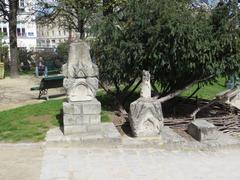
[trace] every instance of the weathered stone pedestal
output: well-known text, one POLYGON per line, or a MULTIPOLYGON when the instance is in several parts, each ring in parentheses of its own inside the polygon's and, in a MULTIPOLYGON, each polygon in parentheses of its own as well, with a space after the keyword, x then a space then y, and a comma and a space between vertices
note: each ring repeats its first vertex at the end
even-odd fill
POLYGON ((121 140, 120 135, 113 123, 101 123, 101 103, 95 98, 98 87, 98 67, 92 62, 90 54, 90 48, 88 44, 83 41, 71 43, 70 48, 68 62, 63 67, 63 73, 65 77, 63 85, 67 92, 67 102, 63 103, 63 126, 64 136, 56 130, 53 134, 59 133, 59 137, 53 136, 47 139, 52 142, 76 142, 85 145, 107 144, 111 144, 115 141, 118 142, 121 140))
POLYGON ((203 119, 197 119, 195 120, 189 124, 187 131, 192 137, 198 141, 214 140, 218 138, 217 132, 217 128, 212 124, 203 119))
POLYGON ((74 102, 66 102, 63 104, 64 120, 64 134, 66 135, 70 134, 83 133, 91 131, 96 131, 101 128, 98 126, 101 122, 101 117, 100 112, 101 114, 101 106, 100 102, 95 99, 94 99, 90 101, 74 102))
POLYGON ((147 71, 143 70, 143 74, 141 86, 140 98, 132 103, 130 105, 130 113, 129 120, 133 135, 136 137, 142 137, 159 136, 163 127, 163 118, 161 102, 155 99, 151 98, 151 90, 150 77, 150 73, 147 71))
POLYGON ((149 99, 143 98, 141 98, 130 104, 130 117, 129 119, 131 128, 134 136, 136 137, 153 136, 157 136, 160 134, 161 130, 163 127, 163 118, 162 111, 161 102, 150 98, 149 99))

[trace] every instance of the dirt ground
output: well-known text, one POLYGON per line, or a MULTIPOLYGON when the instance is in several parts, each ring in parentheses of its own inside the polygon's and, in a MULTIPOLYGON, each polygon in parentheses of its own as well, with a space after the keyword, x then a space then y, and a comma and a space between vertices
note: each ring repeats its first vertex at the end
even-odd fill
MULTIPOLYGON (((29 104, 39 103, 45 101, 45 99, 41 99, 41 100, 37 99, 39 91, 30 91, 30 88, 33 87, 38 86, 40 82, 41 78, 37 78, 33 76, 27 75, 25 76, 19 76, 19 78, 12 79, 10 78, 0 79, 0 111, 1 111, 29 104)), ((63 88, 59 88, 55 89, 51 89, 50 88, 49 93, 51 99, 51 95, 59 95, 64 93, 64 92, 63 88)))
POLYGON ((3 180, 38 180, 40 176, 43 153, 43 146, 40 144, 0 144, 0 179, 3 180))

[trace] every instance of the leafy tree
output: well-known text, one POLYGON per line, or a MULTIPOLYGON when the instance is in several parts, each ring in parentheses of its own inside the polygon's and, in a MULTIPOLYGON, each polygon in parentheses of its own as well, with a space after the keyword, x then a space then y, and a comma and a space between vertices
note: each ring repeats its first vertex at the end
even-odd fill
POLYGON ((56 51, 59 57, 61 57, 61 61, 63 62, 67 62, 68 56, 69 47, 69 43, 65 42, 64 43, 60 43, 58 46, 56 51))
POLYGON ((116 91, 111 91, 105 87, 106 91, 114 95, 120 107, 124 107, 127 99, 137 87, 140 81, 141 73, 143 69, 149 70, 152 75, 152 83, 154 90, 158 92, 161 101, 165 101, 175 96, 194 83, 208 83, 213 81, 219 76, 237 73, 239 68, 239 29, 236 23, 238 19, 238 10, 232 1, 219 7, 218 7, 211 12, 192 8, 187 0, 150 0, 146 1, 136 0, 129 0, 120 12, 115 12, 103 18, 96 27, 95 32, 96 39, 93 41, 94 53, 100 68, 101 79, 115 86, 116 91))
POLYGON ((59 25, 66 28, 67 29, 74 30, 79 33, 80 33, 80 38, 82 39, 84 38, 86 34, 86 30, 88 25, 91 21, 94 13, 97 13, 98 7, 100 3, 100 0, 57 0, 53 2, 45 0, 38 0, 38 8, 41 8, 38 10, 39 14, 39 20, 45 21, 45 22, 47 21, 45 20, 53 22, 56 18, 57 20, 59 25))
POLYGON ((17 14, 19 7, 19 0, 10 0, 6 1, 0 1, 0 17, 4 19, 5 21, 9 22, 9 30, 10 48, 10 60, 11 58, 10 67, 10 73, 11 77, 15 77, 18 76, 18 64, 19 58, 18 58, 17 39, 16 31, 17 27, 17 14))

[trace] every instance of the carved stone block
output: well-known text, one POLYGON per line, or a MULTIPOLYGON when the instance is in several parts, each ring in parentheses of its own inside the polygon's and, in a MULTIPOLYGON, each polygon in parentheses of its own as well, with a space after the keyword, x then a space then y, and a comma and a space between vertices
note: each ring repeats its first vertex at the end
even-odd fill
POLYGON ((92 62, 89 51, 90 51, 90 47, 89 46, 86 42, 82 41, 74 43, 73 42, 70 46, 69 55, 67 66, 67 77, 70 78, 78 78, 93 77, 97 77, 99 72, 98 71, 98 67, 94 64, 92 62))
POLYGON ((199 141, 210 140, 218 139, 217 138, 218 136, 216 132, 217 132, 217 128, 211 123, 206 121, 206 120, 201 119, 197 119, 193 121, 188 125, 188 129, 187 130, 190 135, 195 139, 199 141))
POLYGON ((98 79, 95 77, 89 77, 87 78, 80 78, 76 79, 70 78, 65 78, 63 84, 63 85, 67 91, 67 96, 69 101, 88 101, 94 99, 96 95, 96 92, 98 88, 98 79))
POLYGON ((162 111, 161 102, 151 99, 150 99, 141 98, 130 104, 130 114, 129 119, 131 128, 135 137, 144 136, 156 136, 160 134, 161 130, 163 127, 163 118, 162 111))

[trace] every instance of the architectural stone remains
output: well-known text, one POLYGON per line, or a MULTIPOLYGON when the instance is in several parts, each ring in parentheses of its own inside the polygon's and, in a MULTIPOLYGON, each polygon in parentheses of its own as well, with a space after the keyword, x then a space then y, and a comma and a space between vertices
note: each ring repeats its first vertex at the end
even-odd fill
POLYGON ((64 86, 67 91, 67 96, 69 101, 73 102, 78 101, 87 101, 92 100, 95 98, 96 92, 98 88, 98 67, 94 64, 92 63, 89 51, 90 51, 90 49, 87 43, 82 41, 83 42, 73 43, 70 46, 70 47, 68 63, 63 66, 63 72, 66 78, 64 80, 64 86))
POLYGON ((130 109, 130 114, 129 118, 130 124, 133 134, 135 137, 146 136, 157 136, 160 134, 163 127, 163 116, 162 111, 161 102, 152 98, 151 97, 150 73, 147 71, 143 71, 143 80, 142 80, 140 98, 132 103, 131 102, 130 109))
POLYGON ((147 71, 143 70, 143 76, 142 80, 141 89, 140 96, 143 98, 151 98, 151 90, 150 77, 150 73, 147 71))
POLYGON ((195 139, 198 141, 213 140, 217 139, 217 128, 211 123, 203 119, 197 119, 193 121, 188 125, 188 129, 187 130, 190 135, 195 139))
POLYGON ((83 41, 72 43, 70 46, 69 56, 68 63, 63 66, 63 72, 65 76, 64 83, 64 87, 67 92, 67 98, 68 102, 63 103, 64 121, 64 134, 70 134, 87 132, 91 131, 96 131, 101 128, 98 126, 101 122, 100 117, 101 109, 101 105, 99 101, 95 98, 98 87, 98 69, 96 65, 92 63, 90 55, 90 49, 87 43, 83 41))

